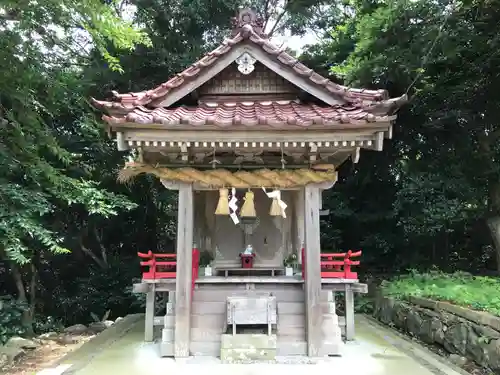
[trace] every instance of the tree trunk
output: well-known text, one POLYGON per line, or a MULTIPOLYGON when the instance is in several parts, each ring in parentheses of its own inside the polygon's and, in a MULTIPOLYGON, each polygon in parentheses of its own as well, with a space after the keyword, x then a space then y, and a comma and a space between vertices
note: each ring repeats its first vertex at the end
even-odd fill
POLYGON ((11 271, 16 287, 18 294, 17 298, 18 302, 23 303, 26 308, 23 313, 22 322, 25 327, 27 331, 26 333, 30 336, 34 335, 33 328, 33 322, 31 316, 30 310, 28 307, 28 301, 27 297, 24 283, 21 271, 19 267, 11 262, 11 271))
MULTIPOLYGON (((102 248, 100 249, 104 251, 103 254, 104 259, 101 259, 95 255, 91 249, 86 247, 83 242, 83 234, 79 237, 79 242, 80 248, 84 254, 88 255, 100 268, 105 269, 107 268, 107 261, 106 256, 105 249, 102 248)), ((95 240, 98 240, 97 236, 95 240)))
POLYGON ((24 283, 22 277, 21 271, 20 271, 19 267, 11 262, 11 271, 16 287, 18 293, 18 297, 17 300, 22 303, 27 303, 27 299, 26 294, 24 283))
POLYGON ((487 222, 491 235, 493 243, 495 248, 497 271, 500 275, 500 216, 496 216, 488 219, 487 222))
POLYGON ((35 320, 36 300, 37 296, 36 294, 38 282, 38 268, 37 270, 38 262, 38 252, 35 251, 30 264, 31 278, 29 288, 29 311, 30 327, 35 320))

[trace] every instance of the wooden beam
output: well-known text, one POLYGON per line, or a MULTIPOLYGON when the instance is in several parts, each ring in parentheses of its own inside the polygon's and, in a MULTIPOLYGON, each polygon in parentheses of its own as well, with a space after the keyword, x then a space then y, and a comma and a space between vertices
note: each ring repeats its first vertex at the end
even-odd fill
POLYGON ((306 328, 307 352, 309 357, 317 357, 320 353, 322 341, 322 312, 320 295, 321 291, 320 245, 320 222, 319 215, 321 191, 319 187, 308 185, 304 189, 304 206, 305 228, 305 258, 306 264, 305 268, 306 274, 305 282, 306 314, 306 328))
POLYGON ((116 135, 117 147, 118 151, 125 151, 129 149, 128 145, 125 139, 124 133, 122 132, 117 132, 116 135))
POLYGON ((189 159, 188 147, 186 143, 182 143, 180 149, 181 147, 181 158, 183 162, 187 162, 189 159))
POLYGON ((384 134, 386 133, 382 132, 378 132, 377 134, 376 132, 375 146, 375 150, 377 151, 381 151, 383 150, 384 134))
POLYGON ((179 189, 178 203, 177 254, 176 289, 175 316, 175 341, 174 348, 175 358, 189 357, 190 335, 191 299, 192 258, 194 209, 193 204, 193 186, 190 184, 180 184, 179 189))
POLYGON ((318 148, 316 144, 317 143, 311 142, 310 144, 309 157, 309 161, 312 162, 316 161, 318 152, 318 148))
POLYGON ((393 137, 393 127, 392 125, 388 128, 390 129, 386 132, 385 137, 388 139, 392 139, 393 137))
POLYGON ((194 147, 212 147, 216 146, 220 149, 224 147, 233 148, 277 147, 276 142, 284 143, 288 141, 289 147, 307 147, 309 142, 323 142, 319 148, 337 148, 341 147, 352 148, 351 141, 364 143, 353 146, 370 146, 367 142, 372 142, 377 138, 375 133, 388 131, 390 123, 370 123, 365 126, 349 124, 330 125, 329 129, 313 129, 306 131, 293 131, 289 130, 275 131, 253 131, 242 129, 235 129, 223 131, 215 129, 203 130, 196 128, 192 130, 182 130, 168 129, 162 125, 150 124, 152 125, 124 124, 114 125, 114 131, 123 131, 127 142, 132 141, 150 142, 151 147, 156 141, 159 147, 173 146, 180 147, 178 143, 187 142, 194 143, 194 147), (222 147, 219 143, 224 142, 222 147))

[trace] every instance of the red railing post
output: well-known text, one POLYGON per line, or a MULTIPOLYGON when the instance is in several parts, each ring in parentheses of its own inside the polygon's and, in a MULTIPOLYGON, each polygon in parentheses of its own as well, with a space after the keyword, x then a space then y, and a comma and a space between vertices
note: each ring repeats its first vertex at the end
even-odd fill
POLYGON ((149 274, 152 280, 156 278, 156 267, 157 267, 155 254, 150 251, 148 253, 150 257, 149 264, 149 274))
POLYGON ((351 268, 350 259, 352 254, 352 250, 348 250, 344 257, 344 267, 343 265, 344 271, 344 278, 346 278, 346 280, 351 272, 351 268))
POLYGON ((144 280, 150 280, 172 278, 176 278, 176 254, 166 254, 162 253, 156 254, 149 250, 148 253, 143 253, 137 252, 139 258, 146 259, 146 261, 141 261, 139 265, 149 267, 147 271, 142 274, 144 280), (167 258, 167 261, 158 261, 158 258, 167 258), (157 267, 164 267, 168 270, 158 270, 157 267), (173 260, 168 261, 169 258, 173 260), (174 270, 172 271, 172 267, 174 270))
POLYGON ((199 250, 195 247, 193 247, 192 254, 192 291, 191 298, 192 298, 194 291, 195 287, 195 283, 198 278, 199 266, 199 255, 200 257, 199 250))

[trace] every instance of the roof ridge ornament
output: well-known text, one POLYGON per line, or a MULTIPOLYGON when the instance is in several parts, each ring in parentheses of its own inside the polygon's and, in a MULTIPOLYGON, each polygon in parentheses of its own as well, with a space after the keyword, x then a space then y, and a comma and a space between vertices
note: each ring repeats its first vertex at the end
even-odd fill
POLYGON ((232 18, 231 22, 232 24, 232 28, 231 37, 233 37, 240 33, 244 34, 248 34, 247 30, 249 25, 251 27, 254 33, 263 38, 267 38, 267 34, 265 34, 264 29, 264 20, 255 13, 252 9, 248 8, 244 8, 239 10, 237 16, 232 18))

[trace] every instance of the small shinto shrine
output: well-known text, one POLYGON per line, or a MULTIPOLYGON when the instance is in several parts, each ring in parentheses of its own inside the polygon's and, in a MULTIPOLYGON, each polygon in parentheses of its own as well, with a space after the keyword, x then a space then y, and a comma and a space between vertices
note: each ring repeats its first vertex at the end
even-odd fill
POLYGON ((143 173, 156 175, 166 188, 178 191, 177 247, 155 252, 138 248, 139 260, 144 268, 142 283, 134 285, 135 292, 146 293, 145 341, 159 340, 161 356, 187 357, 193 355, 219 356, 228 363, 248 359, 272 359, 276 356, 303 355, 313 357, 342 354, 343 335, 347 341, 354 338, 353 292, 366 292, 366 285, 359 283, 354 267, 360 263, 361 250, 334 254, 320 250, 320 214, 323 190, 332 188, 337 179, 336 168, 349 158, 356 164, 362 149, 382 151, 384 139, 391 137, 395 111, 406 101, 406 97, 389 98, 386 91, 348 88, 319 75, 270 41, 263 31, 263 23, 252 10, 243 9, 234 20, 231 36, 217 48, 169 80, 148 91, 121 94, 114 92, 111 101, 93 100, 94 106, 106 113, 103 117, 120 150, 130 150, 135 160, 126 164, 119 177, 123 182, 143 173), (345 292, 345 314, 339 318, 335 306, 335 292, 345 292), (207 253, 212 261, 200 268, 200 262, 207 253), (289 259, 297 259, 297 267, 290 267, 289 259))

